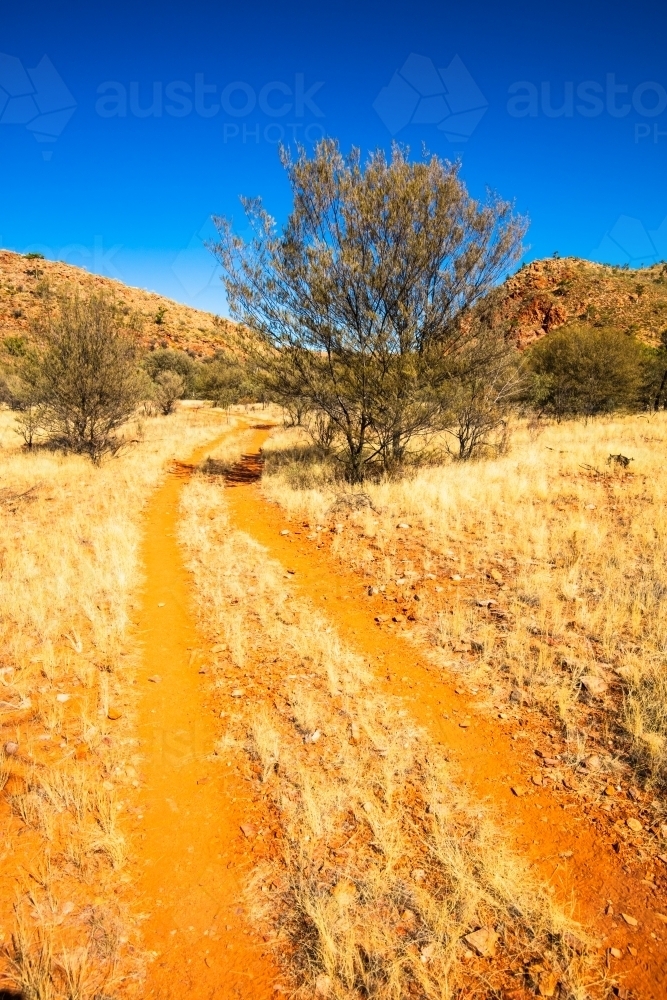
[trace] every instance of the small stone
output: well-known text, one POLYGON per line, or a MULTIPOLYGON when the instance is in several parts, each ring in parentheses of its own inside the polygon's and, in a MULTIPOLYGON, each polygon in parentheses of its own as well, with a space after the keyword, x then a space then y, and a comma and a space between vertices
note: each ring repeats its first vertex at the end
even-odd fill
POLYGON ((591 503, 586 505, 586 509, 589 510, 594 510, 596 509, 596 505, 591 503))
POLYGON ((636 958, 638 953, 636 948, 630 945, 627 945, 627 948, 628 952, 631 956, 636 958))
POLYGON ((503 719, 501 720, 506 720, 508 717, 507 713, 501 712, 500 714, 499 712, 498 718, 503 719))
POLYGON ((495 569, 492 569, 489 575, 496 583, 501 584, 504 582, 502 575, 495 569))
POLYGON ((321 731, 320 730, 316 730, 310 735, 309 740, 309 742, 314 744, 315 743, 320 739, 321 735, 321 731))
POLYGON ((378 623, 383 623, 387 621, 388 621, 388 616, 384 615, 377 615, 374 620, 378 623))
POLYGON ((558 766, 560 762, 558 758, 548 757, 543 757, 543 763, 546 767, 553 768, 558 766))
POLYGON ((237 689, 233 689, 231 693, 231 697, 236 699, 240 698, 244 696, 244 691, 239 688, 235 688, 237 689))
POLYGON ((315 984, 315 992, 317 996, 324 997, 328 997, 331 991, 332 985, 332 981, 330 977, 324 974, 320 974, 317 978, 315 984))
POLYGON ((484 599, 477 599, 476 603, 478 607, 485 607, 487 608, 498 603, 492 599, 482 598, 484 599))
POLYGON ((601 758, 597 755, 591 755, 584 761, 586 768, 592 771, 596 771, 600 769, 602 765, 601 758))
POLYGON ((165 606, 165 602, 160 602, 156 605, 160 608, 165 606))
POLYGON ((431 942, 421 950, 420 957, 422 963, 427 964, 432 958, 435 952, 436 947, 435 942, 431 942))
POLYGON ((574 852, 572 850, 568 850, 559 853, 559 857, 564 858, 562 859, 567 859, 573 856, 574 852))
POLYGON ((634 832, 640 832, 643 828, 643 824, 637 819, 633 817, 629 817, 626 821, 628 828, 634 832))
POLYGON ((462 578, 459 574, 454 574, 450 576, 451 581, 454 582, 459 582, 463 579, 462 578))
POLYGON ((14 741, 9 741, 4 744, 4 751, 5 755, 10 756, 17 756, 19 749, 19 744, 14 741))
POLYGON ((122 717, 122 713, 119 709, 114 707, 110 707, 107 713, 107 718, 112 721, 116 721, 122 717))
POLYGON ((156 674, 149 677, 148 676, 148 681, 155 684, 160 683, 162 679, 160 675, 156 674))
POLYGON ((282 536, 286 536, 290 534, 289 530, 287 529, 283 529, 280 531, 280 535, 282 536))
POLYGON ((618 959, 622 958, 622 952, 619 948, 611 947, 609 949, 609 953, 613 958, 618 959))
POLYGON ((577 954, 583 954, 586 949, 586 945, 584 941, 576 935, 569 931, 565 931, 562 936, 563 943, 577 954))
POLYGON ((613 786, 609 785, 604 789, 604 794, 609 797, 614 797, 616 794, 616 790, 613 786))
POLYGON ((240 824, 240 829, 244 836, 248 839, 254 839, 257 834, 257 829, 251 822, 248 822, 240 824))
POLYGON ((403 522, 402 522, 397 525, 397 528, 403 530, 408 529, 411 527, 409 523, 403 522))
POLYGON ((415 882, 420 882, 424 880, 426 876, 425 870, 420 868, 416 868, 411 872, 411 876, 415 882))
POLYGON ((483 927, 475 931, 464 936, 463 940, 479 957, 493 957, 495 954, 498 937, 497 933, 490 927, 483 927))
POLYGON ((378 588, 374 586, 369 586, 368 589, 368 595, 371 596, 376 596, 379 592, 378 588))
POLYGON ((56 701, 62 703, 67 703, 70 699, 70 695, 66 693, 60 693, 56 695, 56 701))
POLYGON ((465 729, 469 728, 470 726, 470 721, 468 720, 464 720, 460 722, 459 723, 459 727, 465 729))
POLYGON ((358 723, 353 721, 350 726, 350 730, 351 738, 352 742, 357 743, 360 737, 360 729, 358 723))
POLYGON ((630 798, 634 801, 641 801, 642 797, 641 792, 637 789, 631 786, 628 790, 628 794, 630 798))
POLYGON ((625 923, 635 928, 638 924, 638 920, 634 917, 625 913, 620 914, 625 923))
POLYGON ((656 911, 655 914, 656 918, 660 921, 665 924, 667 924, 667 915, 664 914, 660 912, 656 911))
POLYGON ((667 854, 658 854, 657 857, 663 864, 667 865, 667 854))
POLYGON ((509 701, 514 704, 520 704, 522 700, 522 695, 521 691, 515 688, 510 693, 509 697, 509 701))
POLYGON ((399 623, 403 622, 406 620, 405 615, 401 614, 397 614, 392 617, 393 622, 399 623))
POLYGON ((537 786, 542 786, 543 784, 543 778, 541 774, 536 774, 534 775, 533 775, 531 781, 532 779, 533 784, 537 786))
POLYGON ((551 998, 555 996, 559 983, 559 978, 556 973, 549 971, 541 972, 538 979, 538 994, 546 998, 551 998))
POLYGON ((523 786, 519 785, 511 786, 511 790, 516 797, 521 797, 527 794, 528 789, 523 786))
POLYGON ((596 697, 602 697, 606 692, 608 688, 607 682, 602 678, 593 674, 584 674, 581 678, 581 684, 590 694, 596 697))

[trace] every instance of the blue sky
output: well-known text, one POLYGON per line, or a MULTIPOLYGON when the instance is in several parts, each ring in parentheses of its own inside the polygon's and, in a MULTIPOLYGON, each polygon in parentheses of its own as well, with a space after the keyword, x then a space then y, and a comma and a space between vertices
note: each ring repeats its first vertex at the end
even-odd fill
POLYGON ((243 229, 238 194, 260 195, 279 221, 289 212, 289 192, 277 154, 277 141, 297 137, 309 145, 324 133, 366 150, 400 140, 419 156, 423 145, 446 158, 461 158, 463 178, 476 197, 491 187, 531 217, 526 260, 558 252, 635 266, 667 257, 667 7, 660 3, 579 2, 494 4, 414 2, 395 4, 342 0, 336 4, 233 3, 77 2, 13 4, 0 0, 0 166, 3 196, 0 205, 0 246, 24 252, 31 249, 219 313, 226 312, 221 283, 202 241, 212 234, 210 214, 231 214, 243 229))

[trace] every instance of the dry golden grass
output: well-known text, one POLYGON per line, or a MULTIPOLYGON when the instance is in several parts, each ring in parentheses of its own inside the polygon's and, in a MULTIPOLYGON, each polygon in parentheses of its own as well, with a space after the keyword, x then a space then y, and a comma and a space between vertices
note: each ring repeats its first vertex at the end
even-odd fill
POLYGON ((181 536, 193 574, 201 625, 216 650, 216 685, 230 706, 220 751, 222 762, 234 739, 246 749, 250 774, 259 776, 258 792, 273 808, 280 830, 274 857, 256 868, 247 892, 256 916, 270 928, 276 952, 291 969, 291 984, 297 996, 372 997, 381 1000, 417 997, 490 996, 506 982, 540 984, 544 994, 561 982, 561 997, 583 997, 584 959, 576 954, 568 923, 522 861, 511 853, 483 813, 466 801, 441 750, 411 722, 399 699, 380 693, 366 664, 340 641, 334 627, 305 600, 294 599, 285 571, 248 537, 231 529, 225 513, 225 492, 211 476, 194 478, 183 490, 181 536), (467 935, 484 927, 496 959, 477 957, 467 935))
POLYGON ((9 961, 4 975, 27 996, 39 1000, 109 995, 114 983, 132 972, 132 963, 119 957, 132 934, 131 916, 119 912, 112 893, 118 882, 130 880, 124 869, 127 851, 122 824, 123 794, 140 779, 140 759, 132 728, 135 651, 129 632, 132 604, 142 577, 139 557, 142 506, 164 473, 166 461, 172 456, 183 457, 227 426, 223 413, 209 409, 181 407, 170 417, 144 420, 127 427, 127 438, 135 442, 98 468, 80 457, 41 450, 25 452, 13 430, 14 415, 4 410, 0 415, 0 744, 11 752, 0 760, 6 825, 2 855, 3 885, 17 887, 0 902, 0 930, 9 961))
POLYGON ((292 429, 269 441, 263 491, 292 515, 337 532, 332 547, 349 563, 367 575, 369 583, 391 593, 430 582, 430 606, 427 598, 415 636, 432 645, 432 655, 443 664, 467 672, 473 682, 488 681, 496 702, 514 689, 514 700, 536 704, 559 716, 584 753, 587 715, 600 740, 620 738, 634 765, 646 779, 667 778, 667 525, 664 498, 667 493, 667 413, 548 425, 517 423, 507 455, 470 464, 455 463, 414 471, 402 480, 366 484, 361 499, 332 477, 329 465, 313 462, 303 435, 292 429), (472 643, 472 656, 452 661, 453 649, 462 642, 472 643), (627 469, 607 460, 612 453, 632 458, 627 469), (490 598, 498 602, 495 615, 476 601, 490 598))

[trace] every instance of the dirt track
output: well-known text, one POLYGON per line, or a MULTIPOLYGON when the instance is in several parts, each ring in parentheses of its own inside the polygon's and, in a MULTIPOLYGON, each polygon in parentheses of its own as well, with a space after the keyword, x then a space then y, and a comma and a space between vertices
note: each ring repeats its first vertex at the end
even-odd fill
POLYGON ((377 672, 378 682, 403 698, 416 721, 425 726, 435 740, 448 748, 471 798, 485 802, 494 820, 504 826, 515 849, 533 862, 541 877, 555 888, 558 900, 572 904, 573 915, 599 939, 602 948, 615 947, 624 951, 622 960, 610 959, 610 971, 644 1000, 662 1000, 667 992, 667 945, 664 925, 655 914, 665 912, 665 893, 647 883, 652 877, 633 848, 618 844, 620 854, 612 847, 613 837, 585 814, 581 800, 564 790, 535 788, 519 798, 510 790, 540 769, 530 750, 511 738, 515 729, 477 710, 470 697, 456 694, 457 679, 438 673, 405 637, 379 629, 374 616, 388 613, 381 596, 368 597, 366 584, 306 537, 309 529, 288 521, 281 509, 263 499, 259 486, 261 467, 260 449, 267 432, 258 429, 253 444, 237 472, 229 500, 233 523, 265 546, 270 554, 295 573, 292 585, 331 617, 345 642, 364 655, 377 672), (631 927, 619 916, 622 911, 638 919, 638 927, 631 927), (456 721, 469 714, 472 724, 464 730, 456 721), (604 914, 611 899, 615 916, 604 914), (288 527, 290 535, 279 533, 288 527))
POLYGON ((189 465, 175 465, 146 508, 143 559, 146 578, 137 625, 144 656, 137 680, 141 687, 139 727, 145 782, 136 803, 135 855, 137 859, 134 907, 146 915, 143 924, 144 945, 154 954, 144 995, 162 1000, 196 1000, 271 997, 276 971, 262 952, 262 944, 245 922, 241 893, 245 873, 253 865, 253 857, 239 826, 253 818, 254 805, 246 785, 235 769, 210 760, 219 731, 208 700, 207 676, 198 674, 206 654, 196 628, 190 581, 176 537, 179 494, 193 467, 213 448, 215 443, 192 454, 189 465))
MULTIPOLYGON (((240 997, 258 999, 271 996, 277 972, 246 922, 239 900, 244 874, 254 863, 251 849, 239 830, 258 807, 234 769, 221 780, 221 767, 207 760, 215 742, 216 720, 207 701, 206 677, 199 676, 201 642, 195 627, 188 577, 175 536, 179 491, 191 468, 182 466, 174 469, 147 509, 144 559, 147 578, 139 623, 144 647, 140 733, 148 757, 137 825, 139 851, 138 890, 141 908, 149 914, 144 923, 145 944, 157 954, 149 975, 148 997, 240 997)), ((510 789, 536 771, 535 759, 523 741, 512 740, 512 727, 478 711, 467 696, 455 693, 455 679, 441 676, 406 638, 381 630, 373 618, 387 609, 379 597, 369 597, 362 579, 346 570, 324 549, 317 549, 300 525, 288 524, 282 511, 262 498, 258 482, 261 469, 260 449, 268 429, 258 429, 248 453, 228 478, 231 523, 263 544, 271 555, 295 573, 293 585, 331 619, 344 641, 364 655, 377 672, 378 682, 405 699, 406 706, 437 742, 447 747, 471 798, 485 802, 496 821, 503 824, 515 849, 529 858, 563 903, 572 902, 574 915, 600 940, 601 951, 612 946, 623 950, 623 959, 611 959, 610 972, 644 1000, 660 1000, 667 989, 667 951, 663 924, 654 914, 665 911, 664 896, 632 846, 613 848, 610 833, 587 815, 580 799, 563 789, 537 788, 518 798, 510 789), (639 925, 631 928, 620 917, 621 911, 635 917, 639 925), (463 730, 456 720, 469 713, 471 724, 463 730), (615 916, 604 914, 611 899, 615 916)), ((212 448, 192 456, 193 464, 212 448)))

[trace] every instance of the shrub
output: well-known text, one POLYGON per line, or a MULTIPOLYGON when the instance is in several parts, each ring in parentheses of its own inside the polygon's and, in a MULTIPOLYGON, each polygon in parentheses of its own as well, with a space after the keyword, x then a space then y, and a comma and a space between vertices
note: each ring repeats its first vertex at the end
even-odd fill
POLYGON ((183 378, 174 371, 166 370, 159 373, 155 379, 154 388, 154 398, 158 406, 165 416, 171 413, 177 400, 183 396, 185 385, 183 378))
POLYGON ((589 416, 637 406, 640 396, 644 349, 634 338, 617 330, 579 325, 570 325, 548 334, 534 345, 527 354, 527 364, 534 377, 531 394, 534 405, 543 412, 551 413, 558 419, 568 416, 589 416))
POLYGON ((25 400, 23 411, 27 416, 31 444, 37 425, 52 440, 73 451, 89 455, 94 462, 99 462, 103 454, 117 449, 116 431, 130 416, 146 392, 146 381, 139 368, 137 342, 132 330, 125 327, 116 306, 102 296, 92 296, 86 299, 62 297, 55 308, 48 308, 35 328, 35 343, 17 363, 16 376, 20 389, 18 395, 25 400))

